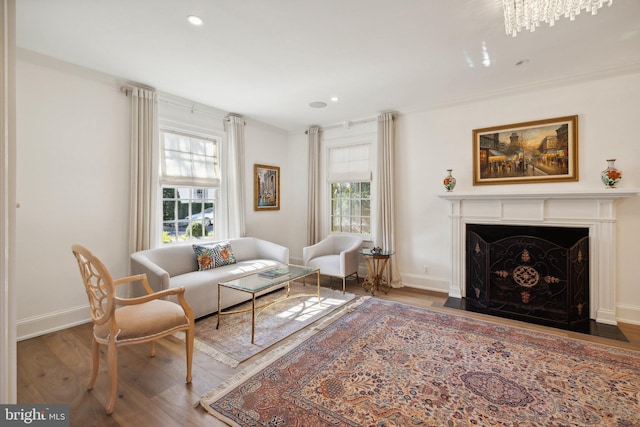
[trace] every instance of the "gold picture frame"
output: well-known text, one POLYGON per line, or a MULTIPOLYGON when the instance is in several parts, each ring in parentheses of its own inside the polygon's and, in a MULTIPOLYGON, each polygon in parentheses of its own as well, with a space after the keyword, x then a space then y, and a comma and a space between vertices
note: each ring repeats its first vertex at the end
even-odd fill
POLYGON ((569 181, 578 181, 578 115, 548 119, 473 130, 473 185, 514 184, 569 181))
POLYGON ((257 164, 254 164, 254 211, 279 210, 281 201, 280 186, 280 167, 257 164))

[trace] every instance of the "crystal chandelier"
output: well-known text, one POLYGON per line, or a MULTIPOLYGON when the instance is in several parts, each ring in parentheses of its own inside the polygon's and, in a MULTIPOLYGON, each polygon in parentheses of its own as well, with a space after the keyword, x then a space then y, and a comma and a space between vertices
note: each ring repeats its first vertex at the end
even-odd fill
POLYGON ((547 22, 551 27, 563 15, 573 20, 583 9, 595 15, 598 9, 602 7, 604 3, 612 4, 613 0, 502 0, 504 6, 505 26, 506 33, 515 37, 523 27, 533 32, 538 25, 542 22, 547 22))

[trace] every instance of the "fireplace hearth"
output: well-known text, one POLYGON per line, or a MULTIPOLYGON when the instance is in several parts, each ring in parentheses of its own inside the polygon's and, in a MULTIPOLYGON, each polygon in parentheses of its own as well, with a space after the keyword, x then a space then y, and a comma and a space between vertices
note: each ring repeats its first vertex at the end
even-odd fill
POLYGON ((479 312, 570 330, 585 331, 589 330, 589 228, 525 226, 466 224, 466 309, 479 312))

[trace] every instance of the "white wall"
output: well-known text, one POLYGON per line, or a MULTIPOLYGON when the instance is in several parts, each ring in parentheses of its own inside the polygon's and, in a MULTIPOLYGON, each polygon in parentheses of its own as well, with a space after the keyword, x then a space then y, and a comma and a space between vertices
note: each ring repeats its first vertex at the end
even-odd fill
POLYGON ((120 92, 117 79, 19 49, 17 59, 17 201, 20 206, 17 212, 16 283, 19 338, 45 332, 64 325, 88 320, 87 300, 76 263, 70 249, 71 244, 79 243, 89 248, 108 265, 114 276, 126 275, 128 268, 127 239, 128 232, 129 154, 130 125, 129 99, 120 92))
MULTIPOLYGON (((120 91, 120 79, 20 49, 17 59, 17 202, 21 205, 17 211, 16 280, 18 339, 23 339, 84 322, 89 320, 87 300, 75 260, 71 254, 70 245, 77 242, 89 248, 105 263, 114 277, 127 276, 129 267, 128 239, 129 209, 130 99, 120 91)), ((245 131, 246 152, 247 234, 271 240, 289 247, 295 236, 288 232, 288 216, 294 215, 291 202, 294 198, 286 133, 270 126, 248 121, 245 131), (253 213, 253 163, 281 166, 283 196, 281 211, 253 213)), ((212 107, 197 105, 200 110, 192 115, 188 108, 173 108, 162 99, 180 103, 184 100, 167 95, 161 97, 159 108, 168 124, 189 122, 191 130, 223 134, 222 119, 225 113, 212 107)))
POLYGON ((308 136, 301 130, 289 134, 288 141, 288 149, 290 161, 289 167, 292 175, 288 178, 290 195, 289 200, 290 206, 289 208, 293 214, 288 218, 287 227, 287 233, 291 235, 291 241, 288 246, 290 250, 290 262, 295 263, 302 264, 302 253, 303 247, 307 245, 307 231, 308 179, 308 136))
MULTIPOLYGON (((129 99, 120 92, 118 79, 19 49, 17 57, 17 185, 16 264, 15 288, 18 308, 18 338, 25 338, 88 320, 86 297, 69 246, 76 241, 87 246, 105 261, 115 277, 128 273, 129 99)), ((476 128, 577 114, 579 118, 579 182, 518 185, 500 188, 511 190, 601 188, 599 172, 606 167, 606 158, 617 157, 617 165, 625 174, 620 186, 640 188, 640 120, 640 74, 631 74, 432 110, 399 114, 396 124, 397 258, 405 284, 447 292, 450 269, 448 204, 436 196, 443 193, 442 179, 450 167, 459 182, 454 191, 498 191, 496 186, 473 187, 471 171, 471 131, 476 128)), ((307 137, 303 131, 287 134, 269 126, 249 121, 245 129, 246 153, 246 234, 272 240, 290 248, 292 262, 299 262, 306 237, 307 175, 307 137), (282 198, 280 211, 253 211, 253 164, 280 165, 282 198)), ((640 235, 640 196, 618 203, 617 294, 619 320, 640 324, 640 294, 636 290, 638 273, 636 243, 640 235)))
MULTIPOLYGON (((288 219, 288 227, 297 238, 289 245, 292 261, 302 263, 302 248, 307 245, 306 240, 307 236, 308 172, 308 137, 303 130, 289 133, 290 168, 297 178, 292 180, 292 188, 294 196, 292 199, 294 215, 288 219)), ((326 177, 326 159, 328 147, 332 145, 347 145, 355 142, 376 144, 377 123, 375 118, 361 120, 348 128, 337 126, 323 130, 322 135, 319 173, 326 177)), ((330 228, 330 222, 329 217, 321 218, 321 232, 327 235, 330 228)), ((326 198, 320 201, 322 211, 328 211, 330 200, 326 198)), ((371 170, 374 172, 376 167, 375 149, 372 149, 371 170)), ((321 192, 328 190, 327 182, 320 182, 321 192)), ((366 265, 361 261, 360 273, 366 274, 366 265)), ((369 247, 373 244, 369 241, 365 241, 364 246, 369 247)), ((374 183, 371 190, 373 195, 376 191, 374 183)), ((377 206, 371 205, 372 212, 376 211, 377 206)))
MULTIPOLYGON (((448 203, 436 196, 445 192, 441 181, 450 167, 458 181, 454 191, 467 192, 525 191, 532 190, 555 191, 577 189, 603 189, 599 174, 607 165, 606 158, 618 158, 616 165, 625 173, 620 187, 640 187, 640 145, 637 138, 640 133, 640 74, 633 74, 536 91, 445 108, 400 115, 397 121, 396 132, 397 149, 395 187, 398 192, 397 226, 398 234, 396 238, 399 268, 407 285, 447 291, 450 274, 450 232, 448 214, 448 203), (502 186, 472 186, 472 129, 570 115, 579 115, 578 136, 579 182, 566 183, 526 184, 502 186), (424 273, 424 266, 429 266, 429 273, 424 273)), ((640 323, 640 295, 637 291, 638 263, 635 258, 637 240, 640 236, 640 196, 618 202, 617 251, 617 282, 618 321, 640 323)))
POLYGON ((297 195, 294 189, 297 184, 293 181, 300 176, 292 173, 291 166, 294 162, 289 151, 288 136, 286 132, 266 125, 248 120, 245 129, 245 183, 246 235, 261 238, 291 248, 297 237, 290 227, 290 218, 299 214, 295 209, 295 200, 297 195), (280 210, 254 211, 254 164, 259 164, 280 167, 280 210))
MULTIPOLYGON (((606 158, 618 158, 616 165, 625 173, 620 187, 640 188, 640 103, 640 74, 630 74, 516 94, 464 104, 422 111, 398 113, 396 124, 396 159, 394 183, 397 192, 396 225, 396 258, 405 285, 444 292, 448 292, 451 269, 450 251, 451 243, 448 202, 437 197, 445 192, 442 181, 450 167, 458 181, 454 191, 467 192, 525 191, 532 190, 556 191, 576 189, 603 189, 599 174, 607 165, 606 158), (526 184, 503 186, 472 186, 472 129, 565 116, 579 115, 578 135, 579 181, 567 183, 526 184)), ((637 290, 640 264, 636 260, 636 246, 640 236, 640 196, 618 202, 617 209, 617 312, 619 321, 640 324, 640 294, 637 290)), ((306 237, 306 216, 296 215, 290 222, 300 234, 291 248, 293 256, 300 256, 306 237)), ((297 155, 306 155, 307 138, 300 131, 289 135, 290 150, 297 155)), ((306 187, 299 187, 300 195, 296 201, 296 211, 306 212, 306 187)), ((300 183, 306 180, 306 168, 297 168, 300 183)), ((299 158, 298 162, 306 164, 306 159, 299 158)))

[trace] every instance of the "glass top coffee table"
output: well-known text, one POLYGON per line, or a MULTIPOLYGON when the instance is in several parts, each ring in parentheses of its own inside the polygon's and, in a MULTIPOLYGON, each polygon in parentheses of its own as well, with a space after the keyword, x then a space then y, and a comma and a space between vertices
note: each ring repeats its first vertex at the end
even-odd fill
POLYGON ((316 268, 306 267, 294 265, 281 265, 271 269, 251 274, 234 280, 218 283, 218 303, 217 322, 216 329, 219 328, 221 316, 252 311, 251 334, 251 343, 254 344, 254 334, 255 328, 256 310, 260 309, 260 311, 267 307, 282 301, 290 297, 290 282, 313 274, 317 275, 317 294, 298 294, 290 298, 317 296, 320 305, 320 270, 316 268), (251 294, 251 308, 242 309, 223 312, 221 308, 221 289, 224 287, 251 294), (256 306, 256 294, 277 287, 286 282, 286 295, 282 297, 264 304, 256 306))

